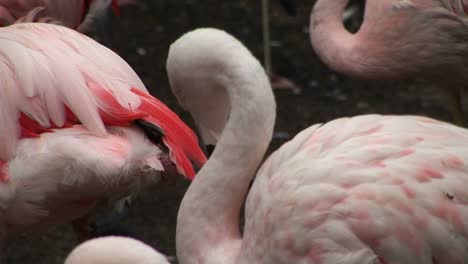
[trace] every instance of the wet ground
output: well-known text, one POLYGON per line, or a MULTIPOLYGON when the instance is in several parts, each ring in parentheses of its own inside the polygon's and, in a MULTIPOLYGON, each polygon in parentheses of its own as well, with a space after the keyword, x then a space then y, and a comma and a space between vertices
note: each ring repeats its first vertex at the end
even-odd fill
MULTIPOLYGON (((315 123, 328 121, 340 117, 370 113, 391 114, 420 114, 447 120, 449 116, 437 91, 424 84, 412 82, 375 82, 355 80, 335 73, 326 68, 318 59, 311 48, 308 34, 309 14, 314 1, 308 0, 298 1, 298 16, 289 18, 276 1, 272 0, 271 9, 273 67, 275 72, 287 76, 302 87, 302 94, 295 94, 286 90, 275 90, 278 107, 278 115, 275 138, 270 149, 274 149, 299 131, 315 123)), ((169 45, 183 33, 198 27, 216 27, 226 30, 244 42, 259 59, 263 60, 262 45, 260 1, 248 0, 229 1, 209 0, 147 0, 141 4, 123 9, 121 17, 112 21, 112 29, 111 40, 108 45, 121 55, 135 70, 152 93, 178 112, 190 123, 189 116, 181 111, 170 91, 165 71, 165 62, 169 45)), ((136 200, 126 223, 137 237, 169 256, 175 256, 174 240, 175 222, 179 202, 188 184, 184 180, 156 187, 141 194, 136 200)), ((60 226, 39 234, 25 234, 10 240, 6 245, 5 255, 1 263, 42 264, 54 264, 63 263, 64 257, 77 244, 69 226, 60 226)))

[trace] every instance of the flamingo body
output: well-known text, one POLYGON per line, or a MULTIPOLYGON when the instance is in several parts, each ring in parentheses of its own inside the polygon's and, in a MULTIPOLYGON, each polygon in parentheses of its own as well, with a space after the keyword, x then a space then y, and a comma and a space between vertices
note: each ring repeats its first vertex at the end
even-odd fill
POLYGON ((122 197, 148 184, 157 182, 163 177, 177 173, 193 179, 195 169, 203 164, 206 159, 192 130, 173 112, 161 102, 149 94, 144 85, 129 65, 113 52, 89 38, 73 30, 61 26, 38 23, 22 23, 0 28, 0 71, 2 75, 0 94, 1 134, 0 158, 1 162, 0 197, 1 208, 0 229, 3 237, 17 232, 69 221, 90 212, 97 204, 110 197, 122 197))
MULTIPOLYGON (((169 78, 173 91, 183 107, 191 112, 201 129, 209 130, 218 139, 216 148, 187 191, 179 210, 177 229, 177 251, 179 263, 238 263, 379 264, 402 263, 422 264, 463 263, 468 262, 468 198, 468 168, 468 151, 463 144, 468 138, 468 130, 447 123, 420 116, 398 116, 366 115, 334 120, 325 124, 317 124, 305 129, 271 155, 256 173, 272 135, 275 117, 275 103, 268 78, 258 62, 239 41, 222 31, 210 29, 199 29, 183 35, 171 47, 167 64, 169 78), (207 102, 205 95, 220 90, 224 91, 230 106, 224 119, 216 127, 211 111, 202 112, 203 106, 195 102, 207 102), (239 232, 239 212, 246 196, 244 235, 239 232), (249 184, 255 174, 255 180, 249 192, 249 184)), ((224 105, 226 100, 216 100, 207 106, 224 105)))
POLYGON ((341 118, 322 125, 315 125, 303 131, 270 156, 260 169, 247 199, 243 245, 246 263, 344 263, 464 263, 468 261, 466 247, 468 243, 468 204, 466 200, 468 193, 464 187, 468 184, 467 171, 468 151, 459 143, 468 140, 467 130, 428 118, 416 116, 392 116, 366 115, 350 118, 341 118))

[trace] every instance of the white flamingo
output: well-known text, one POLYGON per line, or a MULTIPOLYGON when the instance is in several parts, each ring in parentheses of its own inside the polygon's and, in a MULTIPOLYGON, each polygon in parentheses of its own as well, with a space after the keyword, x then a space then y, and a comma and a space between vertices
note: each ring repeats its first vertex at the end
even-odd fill
POLYGON ((148 93, 144 85, 130 66, 115 53, 82 34, 62 26, 40 23, 24 23, 0 28, 0 143, 0 241, 21 231, 41 228, 60 223, 65 223, 87 215, 100 203, 110 197, 121 197, 175 174, 181 174, 193 179, 195 168, 200 167, 206 160, 193 131, 169 108, 148 93))
POLYGON ((149 246, 137 240, 131 238, 110 236, 110 237, 97 238, 86 241, 74 249, 69 255, 65 261, 65 264, 169 264, 169 263, 165 256, 161 254, 149 246))
POLYGON ((217 140, 217 145, 209 160, 199 172, 189 188, 181 204, 178 218, 176 240, 178 261, 182 264, 247 263, 379 264, 402 263, 421 264, 468 263, 468 146, 468 130, 456 126, 421 116, 396 116, 368 115, 337 119, 325 124, 318 124, 305 129, 269 157, 259 169, 246 201, 244 234, 239 233, 239 214, 251 181, 271 139, 275 118, 275 100, 267 77, 260 64, 240 42, 224 32, 212 29, 199 29, 182 36, 170 48, 167 64, 168 76, 174 93, 182 106, 190 112, 202 131, 202 137, 217 140))

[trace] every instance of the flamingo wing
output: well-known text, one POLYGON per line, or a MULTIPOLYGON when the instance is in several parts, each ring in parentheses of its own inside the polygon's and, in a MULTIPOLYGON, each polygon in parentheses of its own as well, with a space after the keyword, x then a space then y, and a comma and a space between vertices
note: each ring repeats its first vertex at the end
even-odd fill
POLYGON ((172 111, 161 102, 149 94, 144 85, 129 65, 115 53, 82 34, 61 26, 45 24, 25 23, 0 28, 0 71, 2 75, 0 82, 0 116, 2 123, 0 130, 0 140, 4 143, 0 148, 0 160, 7 161, 13 156, 19 139, 36 136, 53 128, 67 127, 79 123, 83 124, 87 129, 97 136, 107 135, 106 126, 110 125, 127 126, 140 119, 147 121, 162 129, 164 134, 163 138, 180 173, 191 178, 195 175, 191 161, 200 166, 205 162, 206 158, 198 145, 198 141, 192 130, 172 111))

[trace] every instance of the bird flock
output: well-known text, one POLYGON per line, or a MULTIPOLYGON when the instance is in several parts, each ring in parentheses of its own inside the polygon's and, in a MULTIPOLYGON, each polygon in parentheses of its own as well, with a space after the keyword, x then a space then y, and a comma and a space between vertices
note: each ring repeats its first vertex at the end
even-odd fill
MULTIPOLYGON (((266 153, 272 139, 277 110, 273 88, 301 89, 295 83, 273 73, 269 46, 268 1, 262 0, 265 47, 265 66, 260 63, 242 41, 220 28, 193 28, 170 45, 166 62, 169 85, 181 108, 190 113, 194 126, 190 127, 174 111, 150 93, 142 80, 123 58, 87 35, 114 12, 118 16, 122 7, 139 1, 113 0, 0 0, 0 247, 19 234, 43 230, 59 224, 72 224, 79 243, 62 262, 66 264, 169 264, 169 259, 149 245, 123 234, 115 233, 97 237, 93 215, 99 212, 119 215, 129 207, 132 196, 154 185, 162 186, 166 180, 181 177, 191 181, 180 204, 176 221, 175 243, 177 263, 185 264, 468 264, 468 142, 462 101, 464 89, 468 81, 468 2, 461 0, 370 0, 358 2, 365 8, 362 23, 356 33, 350 33, 343 24, 353 17, 355 6, 349 6, 349 0, 316 0, 311 7, 309 34, 313 52, 332 70, 354 78, 382 80, 422 79, 440 88, 449 98, 453 122, 449 123, 424 116, 371 114, 343 117, 320 124, 311 124, 267 157, 266 153)), ((294 2, 282 0, 287 10, 294 14, 294 2)))

